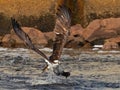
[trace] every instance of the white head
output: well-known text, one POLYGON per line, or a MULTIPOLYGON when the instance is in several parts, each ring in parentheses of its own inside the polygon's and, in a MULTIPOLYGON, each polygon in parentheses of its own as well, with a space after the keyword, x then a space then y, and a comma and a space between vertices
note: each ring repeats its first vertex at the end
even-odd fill
POLYGON ((60 63, 60 61, 58 60, 54 60, 54 64, 59 65, 60 63))
POLYGON ((54 60, 54 63, 60 63, 59 60, 54 60))

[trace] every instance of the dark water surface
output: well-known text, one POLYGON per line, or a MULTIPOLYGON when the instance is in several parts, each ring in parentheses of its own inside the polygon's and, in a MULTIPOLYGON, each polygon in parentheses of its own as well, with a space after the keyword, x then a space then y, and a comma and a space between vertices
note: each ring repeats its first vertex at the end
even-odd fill
MULTIPOLYGON (((120 52, 118 51, 84 51, 68 49, 65 49, 61 58, 61 65, 66 71, 70 71, 71 72, 71 76, 67 78, 61 77, 55 75, 50 71, 49 71, 42 73, 42 70, 46 64, 45 63, 42 58, 42 57, 30 50, 19 48, 14 49, 0 48, 0 90, 120 90, 120 52)), ((45 49, 41 49, 49 56, 51 53, 51 49, 43 48, 45 49)))

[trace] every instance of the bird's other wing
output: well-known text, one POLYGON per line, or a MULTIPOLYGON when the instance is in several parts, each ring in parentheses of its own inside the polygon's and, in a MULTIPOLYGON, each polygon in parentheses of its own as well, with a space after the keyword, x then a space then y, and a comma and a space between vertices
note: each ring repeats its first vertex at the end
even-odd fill
POLYGON ((71 18, 70 13, 70 9, 66 8, 68 7, 63 6, 59 6, 59 7, 56 14, 56 21, 54 31, 56 35, 56 36, 53 46, 53 52, 49 59, 51 62, 54 62, 54 60, 59 60, 62 53, 62 51, 66 42, 67 38, 68 37, 70 33, 68 32, 70 32, 71 18))
POLYGON ((29 48, 33 50, 39 54, 47 60, 48 60, 48 57, 42 52, 32 44, 32 42, 30 38, 21 28, 19 24, 15 19, 11 18, 13 29, 19 38, 24 41, 24 42, 29 48))

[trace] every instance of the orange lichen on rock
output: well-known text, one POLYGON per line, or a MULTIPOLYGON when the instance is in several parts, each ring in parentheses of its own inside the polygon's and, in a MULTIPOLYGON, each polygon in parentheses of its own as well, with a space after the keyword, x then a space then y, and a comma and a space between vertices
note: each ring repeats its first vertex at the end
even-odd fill
POLYGON ((0 12, 1 12, 8 15, 12 16, 13 15, 17 15, 15 14, 20 15, 24 15, 28 16, 33 15, 38 16, 44 13, 51 12, 48 10, 50 10, 52 5, 54 5, 54 0, 0 0, 0 12))

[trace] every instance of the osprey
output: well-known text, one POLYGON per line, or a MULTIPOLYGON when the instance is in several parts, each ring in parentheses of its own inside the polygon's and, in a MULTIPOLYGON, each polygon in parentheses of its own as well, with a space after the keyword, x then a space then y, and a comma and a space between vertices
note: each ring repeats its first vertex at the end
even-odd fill
POLYGON ((55 25, 54 32, 56 35, 56 36, 53 46, 53 50, 52 54, 49 58, 42 52, 36 47, 33 44, 30 38, 22 29, 17 21, 13 18, 11 18, 13 29, 18 37, 22 40, 24 41, 24 42, 29 48, 42 56, 47 64, 47 66, 42 70, 45 71, 47 69, 52 69, 55 74, 59 76, 59 75, 64 76, 67 78, 69 75, 70 77, 70 72, 65 72, 64 70, 60 70, 59 67, 60 61, 60 57, 62 53, 64 46, 70 33, 71 18, 70 15, 70 9, 69 9, 66 7, 62 5, 63 6, 59 6, 59 7, 56 14, 56 20, 55 25))

